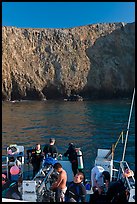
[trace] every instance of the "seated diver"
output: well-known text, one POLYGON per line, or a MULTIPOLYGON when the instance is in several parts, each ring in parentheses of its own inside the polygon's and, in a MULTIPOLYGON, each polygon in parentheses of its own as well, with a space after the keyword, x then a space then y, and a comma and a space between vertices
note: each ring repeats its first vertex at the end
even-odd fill
POLYGON ((66 202, 86 202, 86 189, 84 185, 83 186, 84 174, 83 172, 78 172, 74 177, 73 181, 71 182, 70 183, 67 188, 67 190, 65 194, 65 195, 66 199, 65 197, 66 202))
POLYGON ((7 178, 5 174, 2 174, 2 196, 3 198, 14 199, 22 200, 21 195, 18 189, 18 181, 11 181, 8 179, 7 178))

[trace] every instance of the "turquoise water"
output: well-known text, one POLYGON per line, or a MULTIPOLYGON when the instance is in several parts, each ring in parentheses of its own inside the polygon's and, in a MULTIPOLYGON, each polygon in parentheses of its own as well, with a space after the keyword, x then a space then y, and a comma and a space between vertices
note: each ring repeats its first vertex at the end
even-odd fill
MULTIPOLYGON (((48 141, 50 137, 56 137, 56 144, 60 153, 62 154, 66 151, 69 142, 73 142, 77 147, 81 147, 81 151, 82 149, 86 176, 89 177, 91 168, 93 167, 98 148, 106 148, 110 149, 113 143, 115 144, 122 130, 124 131, 124 136, 125 138, 129 114, 131 100, 105 100, 76 102, 54 101, 28 101, 12 103, 13 102, 2 102, 2 154, 5 155, 6 151, 6 147, 10 144, 24 145, 25 150, 32 147, 37 143, 40 143, 43 147, 48 141)), ((127 147, 125 158, 130 165, 133 170, 135 169, 135 111, 133 107, 127 147)), ((115 159, 121 159, 123 151, 123 145, 120 140, 115 150, 115 159)))

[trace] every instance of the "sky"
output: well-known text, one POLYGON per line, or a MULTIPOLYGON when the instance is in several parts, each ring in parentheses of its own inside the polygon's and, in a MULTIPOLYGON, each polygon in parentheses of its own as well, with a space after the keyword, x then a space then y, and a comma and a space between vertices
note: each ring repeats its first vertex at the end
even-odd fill
POLYGON ((22 28, 70 28, 80 26, 85 26, 90 24, 103 23, 112 23, 121 22, 130 23, 135 22, 135 2, 2 2, 2 26, 14 26, 22 28))

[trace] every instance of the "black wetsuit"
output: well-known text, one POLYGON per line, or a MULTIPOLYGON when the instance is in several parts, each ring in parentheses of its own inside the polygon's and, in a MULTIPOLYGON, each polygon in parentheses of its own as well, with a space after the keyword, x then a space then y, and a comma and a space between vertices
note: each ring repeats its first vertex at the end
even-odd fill
POLYGON ((75 150, 75 146, 71 145, 70 145, 68 149, 64 154, 65 157, 68 156, 68 158, 72 165, 72 169, 74 176, 76 175, 78 167, 77 154, 75 150))
POLYGON ((2 196, 3 198, 16 199, 21 200, 21 195, 19 191, 18 190, 18 186, 17 182, 15 182, 8 180, 2 187, 2 196))
POLYGON ((46 144, 43 150, 43 151, 46 157, 47 154, 49 154, 49 156, 53 157, 53 158, 57 156, 58 152, 57 147, 54 145, 47 144, 47 146, 46 144))
POLYGON ((65 193, 66 198, 66 202, 86 202, 86 190, 85 186, 81 183, 75 183, 72 181, 67 188, 66 195, 65 193), (74 201, 70 201, 73 199, 74 199, 74 201))
POLYGON ((33 167, 33 178, 40 169, 40 166, 43 159, 42 150, 41 149, 39 150, 34 149, 31 149, 27 150, 27 159, 30 160, 31 163, 33 167))
POLYGON ((128 202, 126 192, 126 187, 125 187, 123 182, 120 178, 118 181, 114 181, 110 182, 106 196, 107 197, 107 201, 110 202, 114 203, 117 202, 121 202, 119 203, 124 202, 124 203, 128 202))

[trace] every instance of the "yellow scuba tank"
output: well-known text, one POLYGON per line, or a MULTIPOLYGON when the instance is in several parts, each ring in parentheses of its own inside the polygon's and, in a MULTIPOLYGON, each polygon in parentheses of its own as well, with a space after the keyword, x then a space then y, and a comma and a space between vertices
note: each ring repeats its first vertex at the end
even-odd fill
POLYGON ((81 148, 76 148, 77 156, 78 165, 78 169, 81 170, 84 168, 83 163, 82 153, 80 149, 81 148))

